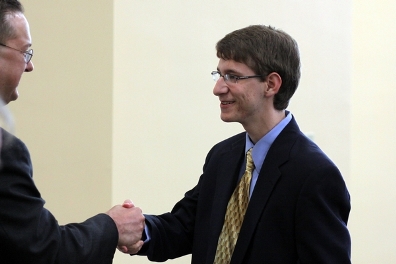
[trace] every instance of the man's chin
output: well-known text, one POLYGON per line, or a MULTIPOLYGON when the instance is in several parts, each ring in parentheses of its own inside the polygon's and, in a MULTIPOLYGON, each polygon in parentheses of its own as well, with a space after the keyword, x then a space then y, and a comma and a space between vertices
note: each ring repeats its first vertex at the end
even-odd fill
POLYGON ((18 90, 15 90, 11 95, 8 101, 9 102, 4 102, 7 104, 12 101, 14 101, 18 99, 19 95, 18 90))
POLYGON ((10 103, 12 101, 14 101, 18 99, 18 96, 14 96, 7 98, 3 100, 4 99, 0 98, 1 105, 6 105, 10 103))
POLYGON ((222 121, 227 122, 235 122, 235 120, 234 120, 230 117, 225 116, 221 115, 220 117, 222 121))

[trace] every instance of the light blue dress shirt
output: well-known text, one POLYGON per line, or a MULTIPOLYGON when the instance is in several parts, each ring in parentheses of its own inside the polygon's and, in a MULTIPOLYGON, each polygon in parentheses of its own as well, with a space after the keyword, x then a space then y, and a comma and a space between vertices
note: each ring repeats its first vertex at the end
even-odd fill
MULTIPOLYGON (((286 117, 271 130, 264 136, 255 144, 253 144, 249 137, 249 136, 246 132, 246 139, 245 154, 252 147, 252 156, 255 167, 252 177, 250 187, 250 198, 251 196, 257 181, 261 168, 269 149, 274 141, 284 128, 290 122, 292 118, 292 114, 288 111, 286 111, 286 117)), ((246 157, 245 161, 241 169, 240 177, 242 177, 246 166, 246 157)))

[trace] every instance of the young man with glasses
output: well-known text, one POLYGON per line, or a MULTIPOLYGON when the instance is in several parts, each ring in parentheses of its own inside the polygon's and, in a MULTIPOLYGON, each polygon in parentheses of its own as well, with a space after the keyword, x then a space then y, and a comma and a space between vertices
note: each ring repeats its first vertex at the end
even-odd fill
MULTIPOLYGON (((120 205, 112 207, 107 213, 99 214, 88 219, 80 224, 71 224, 60 226, 54 216, 44 208, 44 202, 32 179, 32 166, 29 153, 23 142, 2 128, 0 128, 0 135, 0 263, 68 263, 72 264, 81 263, 112 263, 114 253, 117 246, 128 245, 135 253, 144 242, 140 240, 144 225, 144 217, 140 209, 128 202, 130 208, 125 208, 120 205)), ((23 14, 23 8, 17 0, 0 0, 0 99, 6 104, 17 99, 18 95, 17 87, 23 73, 33 71, 31 40, 28 22, 23 14)))
POLYGON ((213 263, 217 264, 308 263, 349 264, 350 260, 351 241, 347 226, 350 209, 350 197, 342 176, 336 166, 318 147, 301 132, 293 115, 286 109, 292 96, 296 90, 300 79, 300 61, 297 43, 285 32, 261 25, 253 25, 230 33, 218 42, 216 48, 219 61, 217 69, 211 73, 215 83, 213 92, 220 100, 221 119, 226 122, 240 122, 246 131, 216 144, 207 155, 201 176, 196 186, 192 189, 176 204, 171 212, 160 215, 145 215, 148 240, 137 254, 147 255, 150 260, 162 261, 192 253, 193 264, 213 263))

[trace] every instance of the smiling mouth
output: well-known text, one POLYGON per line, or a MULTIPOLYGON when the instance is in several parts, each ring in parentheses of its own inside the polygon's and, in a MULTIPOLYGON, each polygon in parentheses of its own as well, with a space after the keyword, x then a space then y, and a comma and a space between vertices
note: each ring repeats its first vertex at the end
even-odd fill
POLYGON ((228 101, 222 101, 221 104, 224 105, 232 104, 234 102, 228 101))

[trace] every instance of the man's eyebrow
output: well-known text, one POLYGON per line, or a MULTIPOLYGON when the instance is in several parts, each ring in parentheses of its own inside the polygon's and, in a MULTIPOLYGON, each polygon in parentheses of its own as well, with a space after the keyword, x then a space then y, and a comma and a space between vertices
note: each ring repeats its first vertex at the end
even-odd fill
POLYGON ((243 74, 240 72, 233 69, 229 69, 225 71, 225 74, 229 74, 238 76, 242 76, 243 74))
POLYGON ((32 45, 32 43, 28 43, 23 46, 23 47, 27 49, 31 47, 32 45))
MULTIPOLYGON (((227 69, 223 72, 225 73, 234 74, 241 74, 241 73, 232 69, 227 69)), ((220 74, 221 72, 219 68, 218 67, 217 70, 220 74)))

